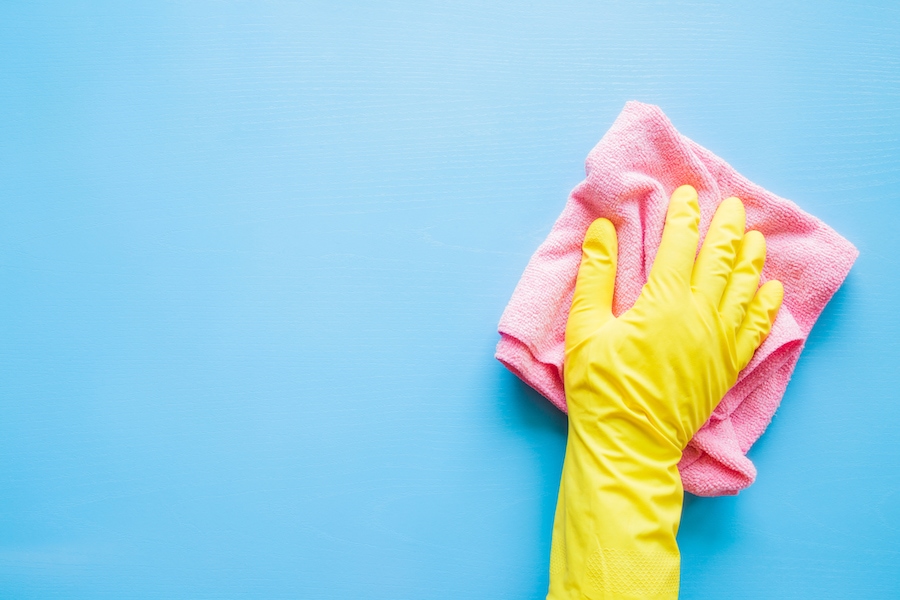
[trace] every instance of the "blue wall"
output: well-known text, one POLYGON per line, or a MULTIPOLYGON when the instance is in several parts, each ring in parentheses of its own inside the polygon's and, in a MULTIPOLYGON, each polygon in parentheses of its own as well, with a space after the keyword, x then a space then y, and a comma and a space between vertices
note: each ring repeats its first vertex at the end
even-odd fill
POLYGON ((681 131, 731 162, 742 173, 830 223, 862 250, 856 267, 815 328, 778 415, 751 454, 761 473, 756 484, 735 498, 687 499, 682 530, 683 598, 897 598, 900 578, 900 446, 897 442, 900 279, 900 11, 890 2, 727 2, 723 3, 573 2, 69 2, 5 2, 0 5, 0 597, 13 599, 280 598, 542 598, 546 590, 550 527, 565 438, 565 419, 492 359, 498 317, 527 261, 583 174, 583 160, 629 98, 659 104, 681 131))

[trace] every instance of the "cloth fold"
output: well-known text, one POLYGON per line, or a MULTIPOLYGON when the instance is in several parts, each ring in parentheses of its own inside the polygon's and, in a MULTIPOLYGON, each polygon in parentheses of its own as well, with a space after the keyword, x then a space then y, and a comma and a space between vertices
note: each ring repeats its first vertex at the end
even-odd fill
POLYGON ((618 119, 586 158, 586 179, 575 188, 549 235, 533 255, 500 320, 496 358, 564 412, 566 405, 562 374, 565 328, 581 254, 581 242, 590 223, 601 216, 611 220, 618 233, 619 259, 613 310, 617 317, 633 305, 647 280, 662 234, 669 197, 676 187, 688 183, 698 190, 701 209, 701 236, 705 235, 718 204, 729 196, 738 196, 746 206, 747 228, 759 230, 767 239, 767 259, 761 280, 779 279, 785 286, 784 302, 770 334, 711 417, 690 442, 679 465, 685 490, 700 496, 734 495, 755 481, 756 469, 745 453, 765 430, 780 402, 805 341, 822 310, 844 280, 858 254, 856 248, 827 225, 788 201, 750 182, 713 153, 678 133, 659 107, 628 101, 618 119))

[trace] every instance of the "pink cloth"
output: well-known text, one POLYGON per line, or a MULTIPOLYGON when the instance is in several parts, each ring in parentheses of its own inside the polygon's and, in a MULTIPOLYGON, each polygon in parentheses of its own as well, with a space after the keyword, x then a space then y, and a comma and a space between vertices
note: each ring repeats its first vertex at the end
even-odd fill
POLYGON ((590 223, 599 216, 609 218, 617 229, 619 246, 618 269, 613 311, 618 316, 635 302, 647 277, 660 241, 669 197, 676 187, 691 183, 699 193, 701 212, 701 236, 705 234, 717 205, 728 196, 738 196, 746 205, 747 227, 764 233, 768 251, 762 280, 780 279, 785 287, 784 303, 770 334, 708 421, 691 440, 679 465, 685 490, 703 496, 734 494, 753 483, 757 470, 745 454, 764 431, 778 407, 806 339, 820 313, 846 277, 859 252, 853 245, 819 220, 790 202, 748 181, 720 158, 677 132, 659 107, 629 101, 613 125, 586 158, 586 179, 573 190, 565 208, 548 237, 533 255, 499 323, 500 338, 495 357, 559 408, 567 410, 562 375, 565 328, 581 254, 581 242, 590 223))

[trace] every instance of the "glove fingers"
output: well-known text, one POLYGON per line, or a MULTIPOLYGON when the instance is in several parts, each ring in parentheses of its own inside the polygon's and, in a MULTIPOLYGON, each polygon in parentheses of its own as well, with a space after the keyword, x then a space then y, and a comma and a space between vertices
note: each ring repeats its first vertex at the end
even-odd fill
POLYGON ((737 197, 729 197, 720 204, 713 218, 703 244, 693 268, 691 283, 693 291, 704 294, 714 306, 718 306, 727 283, 734 267, 735 259, 744 234, 745 224, 745 213, 743 205, 737 197))
POLYGON ((754 353, 768 335, 783 301, 783 287, 780 281, 774 280, 766 283, 760 288, 749 305, 744 319, 738 332, 736 342, 736 351, 739 369, 743 369, 750 361, 754 353))
POLYGON ((617 266, 617 238, 615 228, 609 220, 601 218, 593 222, 586 233, 582 248, 582 257, 577 279, 566 332, 567 344, 574 343, 590 334, 612 317, 612 305, 617 266))
POLYGON ((668 208, 662 239, 650 275, 650 280, 673 275, 687 284, 690 280, 699 238, 699 224, 700 212, 697 193, 693 186, 683 185, 676 189, 672 194, 668 208))
POLYGON ((762 234, 757 231, 749 231, 743 236, 733 269, 728 280, 719 305, 719 312, 727 328, 731 331, 736 331, 743 321, 748 306, 757 291, 761 272, 765 261, 766 247, 765 240, 762 234))

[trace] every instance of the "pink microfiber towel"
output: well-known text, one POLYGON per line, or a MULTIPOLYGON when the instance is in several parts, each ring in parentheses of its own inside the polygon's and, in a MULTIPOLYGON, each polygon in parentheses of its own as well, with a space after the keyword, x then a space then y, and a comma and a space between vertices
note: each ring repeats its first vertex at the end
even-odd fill
POLYGON ((564 333, 581 254, 581 244, 589 224, 598 217, 610 218, 618 233, 619 257, 613 311, 618 316, 634 304, 646 280, 661 238, 669 197, 676 187, 687 183, 698 189, 701 211, 700 235, 704 235, 719 203, 728 196, 738 196, 746 207, 747 227, 764 233, 768 251, 762 280, 779 279, 785 286, 784 302, 769 336, 707 422, 691 440, 679 465, 685 490, 703 496, 734 494, 753 483, 757 470, 745 454, 767 426, 779 404, 808 334, 825 306, 842 283, 859 253, 854 246, 825 224, 788 201, 748 181, 719 157, 678 133, 659 107, 629 101, 611 128, 586 158, 586 179, 575 188, 548 238, 533 255, 499 323, 500 338, 495 357, 559 408, 566 411, 562 372, 564 353, 564 333))

